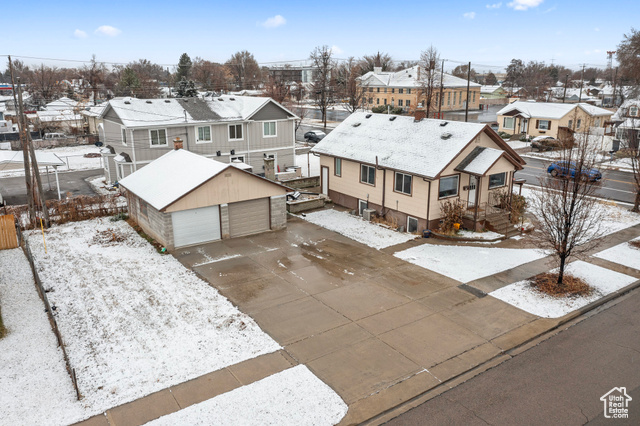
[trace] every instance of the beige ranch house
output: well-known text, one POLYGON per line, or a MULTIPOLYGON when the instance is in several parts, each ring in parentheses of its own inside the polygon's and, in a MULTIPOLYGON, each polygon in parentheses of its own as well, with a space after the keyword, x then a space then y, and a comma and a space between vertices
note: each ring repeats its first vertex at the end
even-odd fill
POLYGON ((499 130, 513 135, 518 134, 523 134, 533 137, 545 135, 558 139, 574 132, 582 133, 591 128, 604 128, 610 120, 614 112, 585 103, 573 104, 551 103, 524 101, 517 101, 501 109, 497 114, 499 130))
POLYGON ((438 229, 441 216, 441 202, 456 199, 462 201, 467 208, 466 227, 477 228, 484 226, 480 219, 481 215, 494 200, 498 191, 512 191, 514 173, 526 163, 488 125, 427 119, 417 120, 411 117, 359 112, 350 116, 310 151, 320 157, 322 192, 338 204, 362 213, 365 208, 374 209, 381 215, 394 219, 409 232, 418 232, 425 229, 438 229))

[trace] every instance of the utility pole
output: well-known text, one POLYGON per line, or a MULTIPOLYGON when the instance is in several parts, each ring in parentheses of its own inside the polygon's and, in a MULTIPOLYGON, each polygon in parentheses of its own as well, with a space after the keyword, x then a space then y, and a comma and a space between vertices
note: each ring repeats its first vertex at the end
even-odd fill
POLYGON ((441 71, 440 88, 440 92, 438 106, 438 119, 442 118, 441 115, 441 109, 443 102, 443 82, 444 68, 444 64, 445 60, 443 58, 442 63, 441 71))
POLYGON ((563 99, 562 103, 565 103, 566 93, 568 81, 569 74, 566 74, 565 78, 564 91, 563 95, 563 99))
MULTIPOLYGON (((8 57, 11 78, 14 103, 18 109, 18 114, 19 118, 18 121, 20 138, 23 151, 23 161, 25 173, 25 181, 27 196, 27 200, 30 223, 35 223, 35 210, 32 187, 31 172, 27 142, 25 132, 25 127, 24 117, 22 109, 22 102, 21 97, 19 103, 16 94, 16 89, 13 68, 11 57, 8 57)), ((18 81, 18 86, 20 86, 20 81, 18 81)))
POLYGON ((581 101, 583 87, 584 77, 584 72, 586 64, 583 64, 582 69, 581 78, 581 82, 579 92, 579 99, 578 103, 582 102, 581 101))
POLYGON ((465 122, 468 122, 469 101, 470 89, 470 80, 471 62, 469 62, 468 64, 468 68, 467 89, 466 93, 465 112, 465 122))
POLYGON ((616 85, 618 68, 616 66, 615 73, 615 74, 613 82, 613 88, 612 105, 615 106, 616 106, 616 85))

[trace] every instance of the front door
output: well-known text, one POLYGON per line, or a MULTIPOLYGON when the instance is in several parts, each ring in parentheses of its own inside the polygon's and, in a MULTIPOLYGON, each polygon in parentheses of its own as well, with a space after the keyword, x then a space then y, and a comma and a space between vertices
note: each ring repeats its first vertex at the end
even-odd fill
POLYGON ((471 175, 469 177, 468 206, 470 208, 475 206, 476 198, 476 193, 477 179, 475 176, 471 175))
POLYGON ((527 133, 528 124, 528 120, 525 118, 521 118, 520 123, 520 133, 527 133))

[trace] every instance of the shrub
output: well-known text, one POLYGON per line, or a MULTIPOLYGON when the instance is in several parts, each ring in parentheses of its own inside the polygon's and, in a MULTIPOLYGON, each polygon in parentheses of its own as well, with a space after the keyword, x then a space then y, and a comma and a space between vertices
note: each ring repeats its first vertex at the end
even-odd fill
POLYGON ((522 135, 519 137, 519 141, 526 142, 532 141, 531 140, 532 138, 526 136, 526 135, 522 135))
POLYGON ((504 139, 510 139, 512 135, 506 132, 502 131, 501 131, 497 133, 500 134, 498 135, 504 139))
POLYGON ((404 113, 403 108, 398 107, 394 107, 387 105, 380 105, 372 108, 372 112, 375 113, 384 113, 384 114, 388 113, 392 114, 401 115, 404 113))
POLYGON ((123 212, 121 212, 110 218, 110 221, 115 222, 122 220, 126 220, 129 218, 127 214, 123 212))
POLYGON ((528 205, 525 197, 517 194, 511 194, 511 199, 509 196, 509 192, 505 191, 501 191, 496 194, 497 203, 498 201, 497 207, 509 211, 510 215, 510 220, 512 224, 518 223, 523 216, 525 212, 528 205))
POLYGON ((440 203, 441 217, 441 221, 439 229, 439 232, 450 235, 455 234, 459 226, 462 222, 462 216, 464 211, 465 205, 461 200, 457 199, 447 200, 440 203))

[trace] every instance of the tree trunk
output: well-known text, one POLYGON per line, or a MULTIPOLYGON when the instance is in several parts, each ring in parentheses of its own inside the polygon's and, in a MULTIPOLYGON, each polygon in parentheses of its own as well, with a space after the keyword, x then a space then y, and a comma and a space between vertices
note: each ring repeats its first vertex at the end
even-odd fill
POLYGON ((566 259, 566 255, 562 254, 560 257, 560 265, 558 275, 557 285, 560 287, 564 285, 563 282, 565 265, 566 259))
POLYGON ((634 204, 633 208, 631 210, 632 212, 636 212, 636 213, 640 212, 640 191, 639 189, 636 193, 635 197, 634 204))

